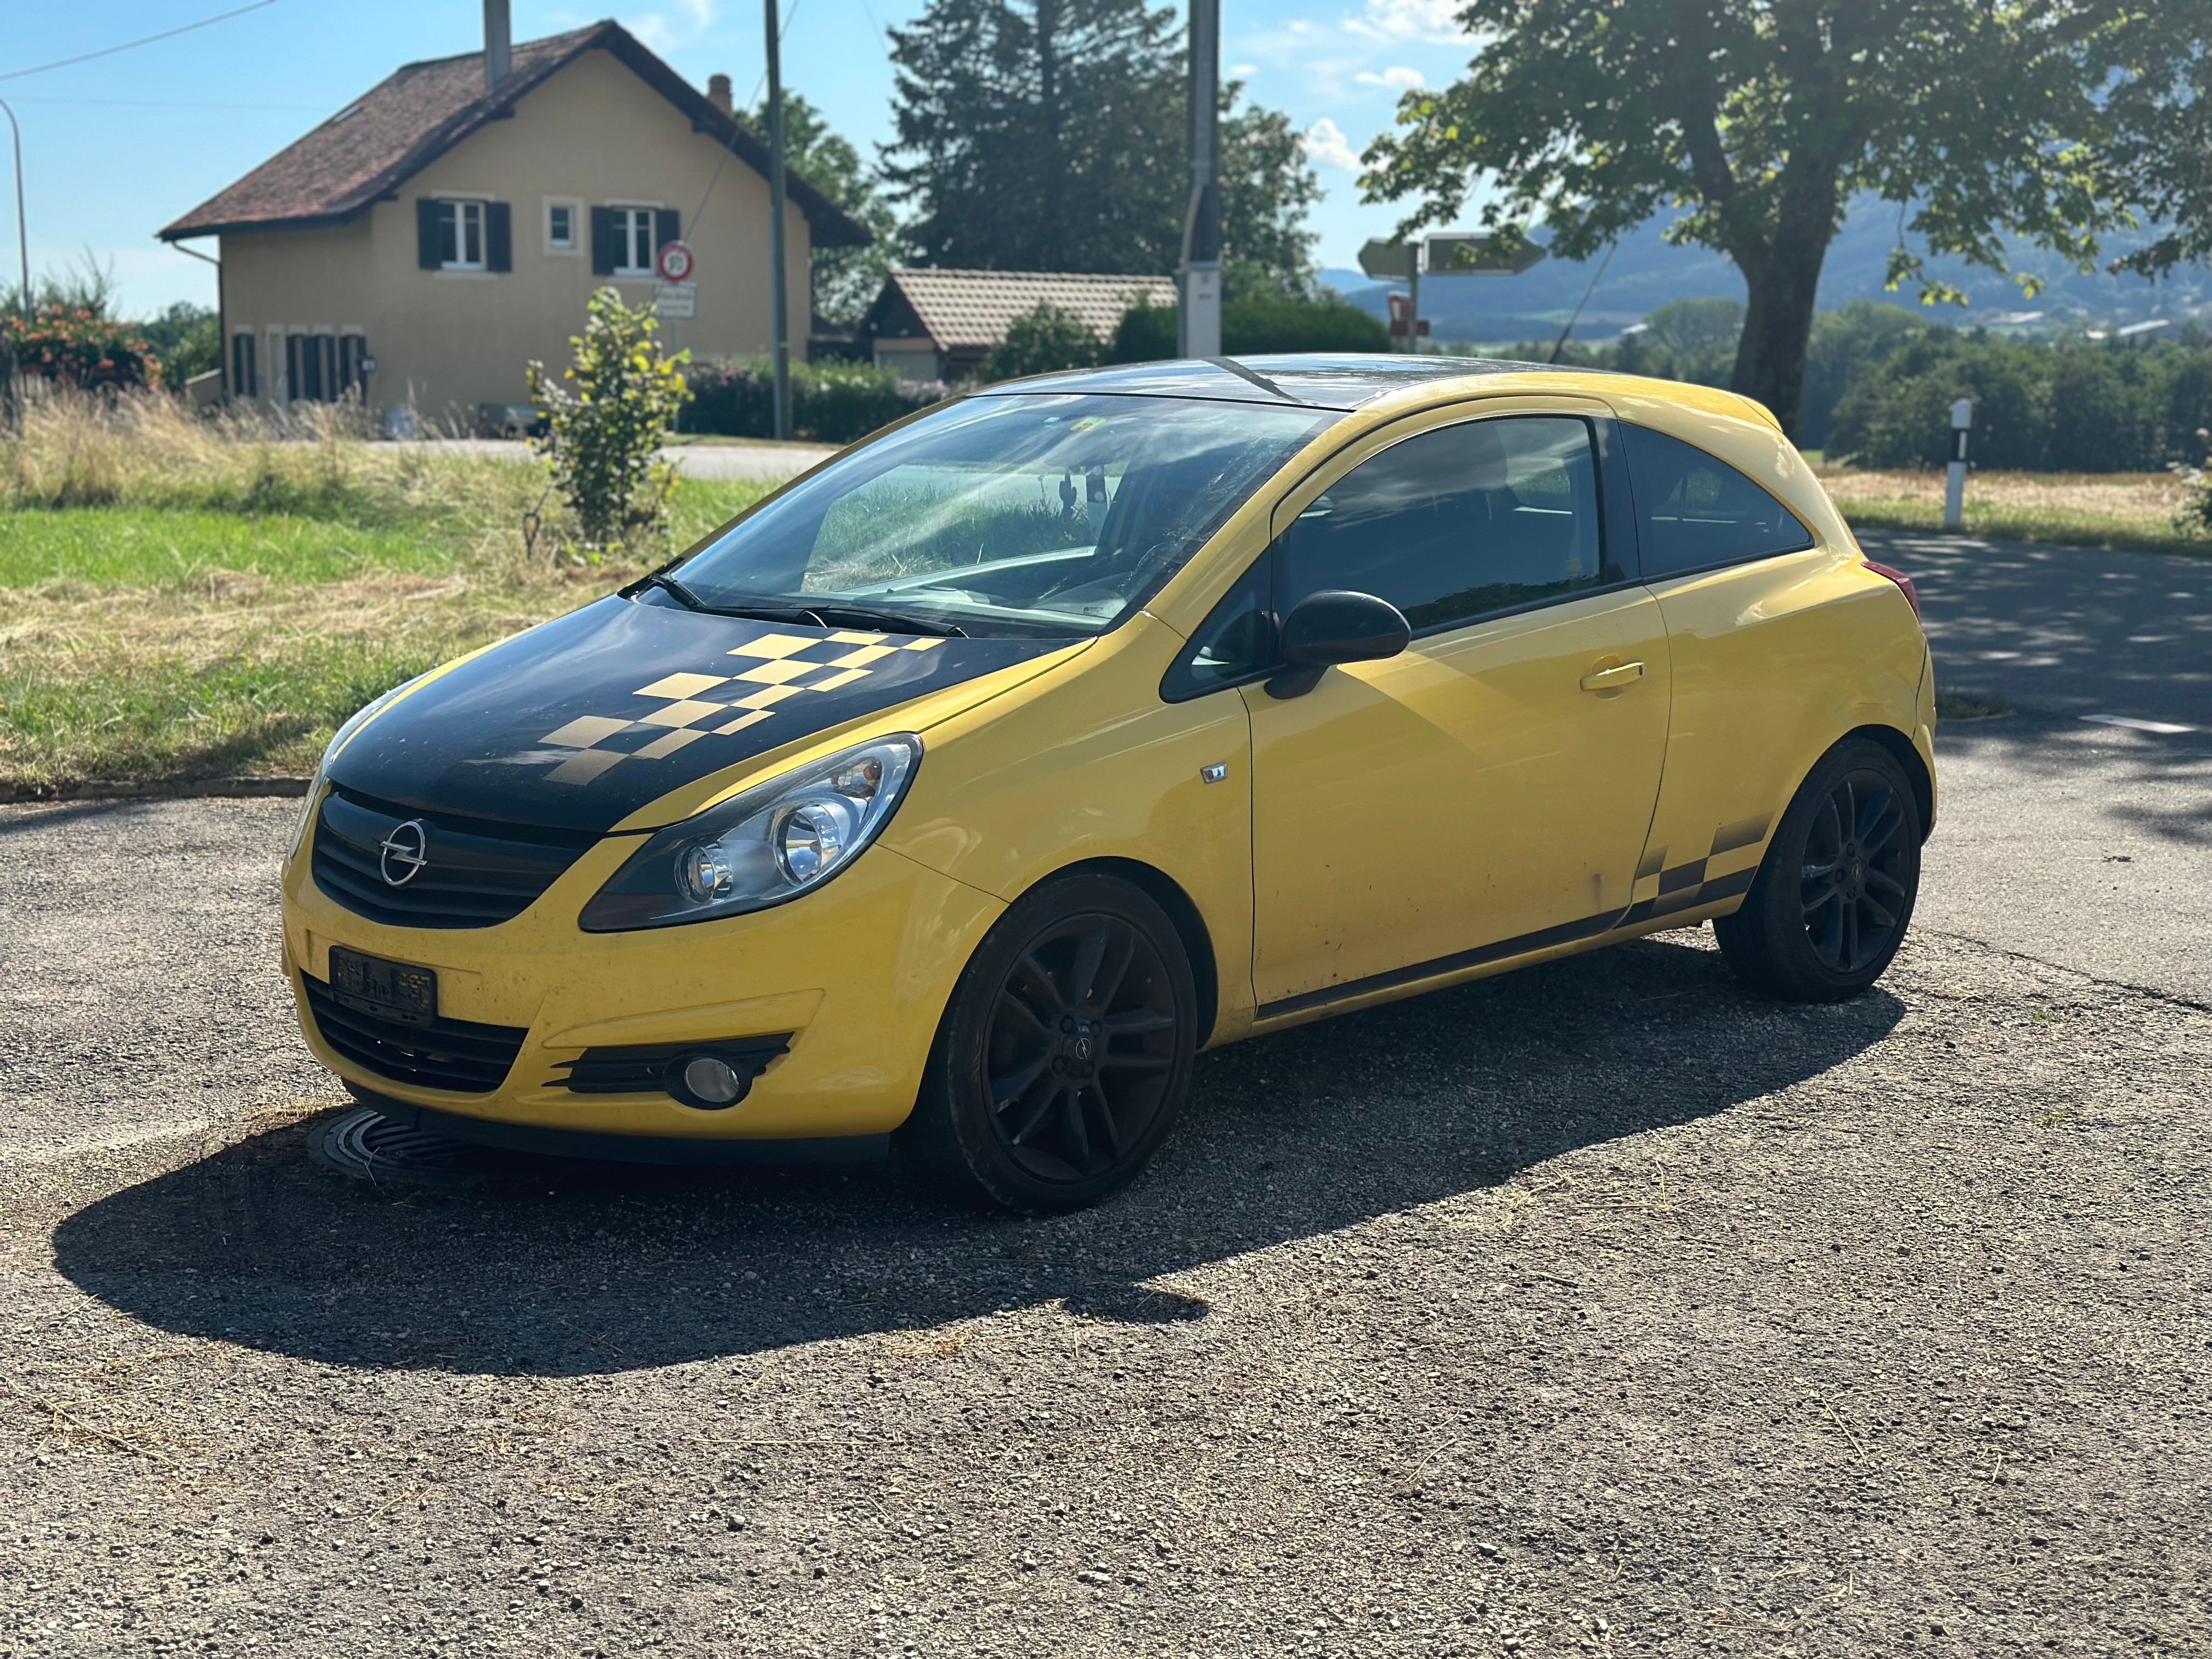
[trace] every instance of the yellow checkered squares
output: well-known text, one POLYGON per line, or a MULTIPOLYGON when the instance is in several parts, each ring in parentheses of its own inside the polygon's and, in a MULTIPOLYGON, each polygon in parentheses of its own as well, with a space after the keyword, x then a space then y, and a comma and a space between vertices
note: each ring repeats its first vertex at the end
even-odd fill
POLYGON ((726 677, 689 672, 679 672, 671 674, 650 685, 640 689, 633 695, 678 700, 696 698, 707 690, 726 683, 726 677))
POLYGON ((543 738, 544 743, 586 750, 604 738, 626 729, 632 722, 627 718, 584 716, 573 720, 543 738))
POLYGON ((774 660, 790 657, 823 641, 811 637, 771 634, 731 648, 726 653, 732 656, 774 660))
POLYGON ((634 718, 589 715, 573 720, 542 740, 546 745, 575 750, 550 773, 550 781, 575 786, 588 783, 625 759, 659 760, 672 756, 705 735, 731 737, 769 718, 778 705, 807 693, 831 693, 870 677, 900 652, 928 652, 944 643, 939 637, 909 638, 866 630, 837 629, 823 637, 770 632, 728 649, 726 655, 740 659, 730 675, 685 671, 669 673, 631 694, 637 698, 658 700, 661 705, 634 718), (610 741, 628 733, 625 747, 610 741))
POLYGON ((744 671, 735 677, 738 680, 753 684, 774 685, 786 684, 820 672, 823 665, 786 660, 772 660, 744 671))
POLYGON ((720 712, 724 705, 711 702, 688 700, 672 703, 641 716, 641 723, 672 727, 690 726, 706 715, 720 712))

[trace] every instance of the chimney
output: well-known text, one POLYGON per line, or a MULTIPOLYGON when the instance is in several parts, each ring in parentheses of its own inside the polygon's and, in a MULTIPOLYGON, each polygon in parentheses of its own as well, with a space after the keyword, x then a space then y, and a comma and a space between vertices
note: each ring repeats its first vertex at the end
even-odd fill
POLYGON ((485 75, 487 92, 494 90, 512 73, 512 46, 509 0, 484 0, 485 75))
POLYGON ((716 73, 709 76, 707 94, 708 101, 727 116, 733 114, 732 82, 728 74, 716 73))

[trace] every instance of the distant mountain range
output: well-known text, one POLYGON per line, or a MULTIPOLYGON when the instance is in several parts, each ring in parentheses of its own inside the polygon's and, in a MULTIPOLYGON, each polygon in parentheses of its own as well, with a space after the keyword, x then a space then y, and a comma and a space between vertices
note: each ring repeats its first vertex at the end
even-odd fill
MULTIPOLYGON (((2076 273, 2050 254, 2025 245, 2012 251, 2014 268, 2045 278, 2045 292, 2026 299, 2010 276, 1948 258, 1930 262, 1930 273, 1966 292, 1969 307, 1930 307, 1929 317, 1958 324, 2024 329, 2117 325, 2157 319, 2212 318, 2212 272, 2191 267, 2155 285, 2136 276, 2076 273)), ((1583 296, 1598 262, 1564 264, 1546 259, 1520 276, 1425 278, 1421 300, 1434 339, 1501 343, 1554 337, 1583 296)), ((1574 337, 1592 342, 1613 338, 1668 300, 1717 296, 1742 299, 1745 285, 1732 260, 1701 247, 1668 246, 1662 234, 1670 216, 1662 214, 1621 240, 1588 301, 1574 337)), ((1882 281, 1897 234, 1896 208, 1870 198, 1856 206, 1826 256, 1818 302, 1826 310, 1859 299, 1916 305, 1914 288, 1885 292, 1882 281)), ((1399 283, 1376 283, 1355 269, 1328 268, 1321 279, 1353 303, 1379 317, 1387 314, 1387 293, 1399 283)))

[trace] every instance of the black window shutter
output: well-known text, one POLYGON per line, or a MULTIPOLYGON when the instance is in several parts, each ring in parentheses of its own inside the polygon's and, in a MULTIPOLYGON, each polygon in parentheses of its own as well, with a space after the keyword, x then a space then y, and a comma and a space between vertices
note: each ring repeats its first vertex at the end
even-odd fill
POLYGON ((656 238, 655 246, 656 253, 659 248, 680 240, 680 216, 678 210, 657 210, 656 238))
POLYGON ((512 271, 511 205, 502 201, 486 204, 487 269, 495 272, 512 271))
POLYGON ((304 394, 301 388, 301 336, 289 333, 285 337, 286 374, 285 396, 288 401, 301 398, 304 394))
POLYGON ((418 267, 427 270, 439 269, 442 263, 440 242, 440 204, 433 198, 419 198, 417 201, 418 267))
POLYGON ((594 207, 590 210, 592 268, 595 274, 611 275, 620 261, 617 244, 617 223, 615 210, 608 207, 594 207))

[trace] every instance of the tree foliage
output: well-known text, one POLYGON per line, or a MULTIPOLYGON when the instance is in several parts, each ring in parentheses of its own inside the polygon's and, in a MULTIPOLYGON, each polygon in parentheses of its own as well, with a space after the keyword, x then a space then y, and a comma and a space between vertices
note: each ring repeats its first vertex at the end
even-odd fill
MULTIPOLYGON (((805 99, 787 90, 784 95, 784 130, 787 166, 872 233, 875 240, 862 248, 816 247, 812 256, 814 311, 826 320, 843 327, 857 323, 879 292, 892 260, 897 234, 896 212, 884 197, 877 176, 850 143, 830 127, 825 116, 805 99)), ((769 129, 769 105, 764 97, 757 110, 742 112, 740 118, 765 144, 769 129)))
POLYGON ((985 356, 980 376, 987 383, 1097 364, 1101 359, 1103 343, 1077 316, 1048 301, 1040 301, 1031 311, 1014 319, 1003 339, 985 356))
POLYGON ((2104 94, 2116 77, 2168 75, 2177 15, 2205 0, 2163 0, 2138 8, 2118 0, 1470 0, 1458 15, 1486 44, 1465 77, 1443 92, 1414 91, 1401 102, 1398 129, 1370 146, 1362 184, 1369 200, 1413 200, 1407 228, 1452 220, 1481 176, 1496 181, 1482 222, 1510 232, 1547 222, 1554 255, 1582 259, 1658 211, 1674 211, 1669 237, 1727 253, 1746 278, 1748 307, 1730 382, 1795 427, 1821 264, 1850 198, 1863 191, 1901 205, 1892 285, 1917 281, 1925 301, 1958 297, 1925 276, 1924 260, 1942 254, 2003 270, 2005 235, 2021 237, 2090 268, 2100 234, 2128 223, 2123 185, 2106 147, 2115 129, 2104 94))
POLYGON ((628 307, 616 289, 600 288, 589 301, 585 333, 571 339, 576 359, 557 380, 536 360, 526 365, 528 395, 547 432, 532 445, 547 461, 551 480, 573 514, 579 534, 576 551, 594 562, 612 550, 657 544, 665 529, 668 499, 677 484, 674 469, 657 456, 665 434, 690 396, 684 374, 690 351, 667 356, 653 337, 659 324, 650 307, 628 307))
MULTIPOLYGON (((891 30, 896 137, 885 149, 884 179, 912 214, 904 233, 912 252, 923 263, 959 267, 1136 273, 1170 272, 1178 263, 1188 191, 1185 157, 1187 94, 1180 35, 1169 12, 1135 0, 933 0, 912 27, 891 30)), ((1300 289, 1311 281, 1311 242, 1304 218, 1320 190, 1286 115, 1262 108, 1237 109, 1241 87, 1224 88, 1222 228, 1225 257, 1258 280, 1300 289)))

